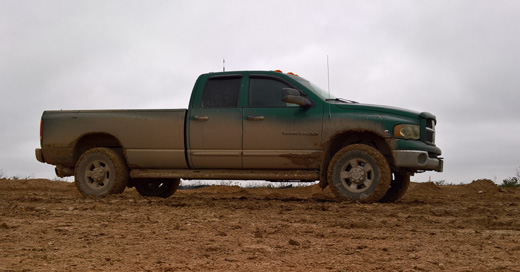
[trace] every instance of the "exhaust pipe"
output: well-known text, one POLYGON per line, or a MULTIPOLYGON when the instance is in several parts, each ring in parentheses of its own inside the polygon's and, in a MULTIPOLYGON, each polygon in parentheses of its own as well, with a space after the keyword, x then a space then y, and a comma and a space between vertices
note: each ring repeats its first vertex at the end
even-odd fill
POLYGON ((74 169, 72 168, 67 167, 59 165, 57 167, 56 165, 55 171, 56 175, 61 178, 71 176, 75 175, 74 174, 74 169))

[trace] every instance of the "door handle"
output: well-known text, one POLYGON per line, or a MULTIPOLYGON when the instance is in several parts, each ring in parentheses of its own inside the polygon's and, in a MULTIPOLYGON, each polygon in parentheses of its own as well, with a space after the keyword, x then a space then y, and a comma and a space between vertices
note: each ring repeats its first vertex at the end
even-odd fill
POLYGON ((194 119, 196 121, 208 121, 209 119, 209 117, 207 116, 194 116, 193 120, 194 119))
POLYGON ((249 116, 248 115, 247 120, 252 121, 257 121, 264 120, 264 116, 249 116))

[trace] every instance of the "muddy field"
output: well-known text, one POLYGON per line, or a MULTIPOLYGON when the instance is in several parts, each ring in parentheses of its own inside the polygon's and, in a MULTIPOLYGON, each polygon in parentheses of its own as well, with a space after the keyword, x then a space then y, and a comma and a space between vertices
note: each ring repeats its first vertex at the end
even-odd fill
POLYGON ((169 199, 143 198, 134 189, 126 190, 124 194, 102 198, 83 198, 71 183, 45 180, 0 180, 0 271, 271 271, 520 271, 520 190, 501 190, 490 181, 481 180, 462 186, 437 186, 432 183, 413 184, 403 200, 394 204, 363 204, 334 202, 328 190, 322 191, 316 186, 302 188, 274 189, 269 188, 247 189, 236 187, 216 186, 193 190, 181 190, 169 199))

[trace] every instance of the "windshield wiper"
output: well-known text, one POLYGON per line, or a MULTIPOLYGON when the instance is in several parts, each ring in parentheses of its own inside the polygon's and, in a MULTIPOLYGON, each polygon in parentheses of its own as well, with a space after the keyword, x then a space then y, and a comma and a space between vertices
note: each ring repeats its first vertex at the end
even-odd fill
POLYGON ((349 100, 341 98, 335 98, 333 99, 326 99, 326 101, 338 101, 346 103, 357 104, 358 104, 360 103, 352 100, 349 100))

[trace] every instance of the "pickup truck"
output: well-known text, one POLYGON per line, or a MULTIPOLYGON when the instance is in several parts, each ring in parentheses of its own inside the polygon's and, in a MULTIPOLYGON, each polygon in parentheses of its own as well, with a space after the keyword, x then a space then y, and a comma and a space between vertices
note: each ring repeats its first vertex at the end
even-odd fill
POLYGON ((369 105, 333 97, 309 81, 295 74, 277 71, 242 71, 209 73, 200 75, 194 85, 188 109, 142 110, 86 110, 44 111, 40 126, 40 148, 36 149, 36 160, 56 166, 55 171, 58 177, 74 176, 76 185, 81 194, 102 196, 121 193, 128 187, 135 187, 142 196, 169 197, 177 190, 181 179, 300 181, 318 181, 321 188, 328 186, 339 200, 357 201, 364 203, 397 201, 405 194, 414 173, 432 170, 441 172, 443 167, 441 151, 435 144, 436 117, 428 112, 417 112, 385 106, 369 105))

